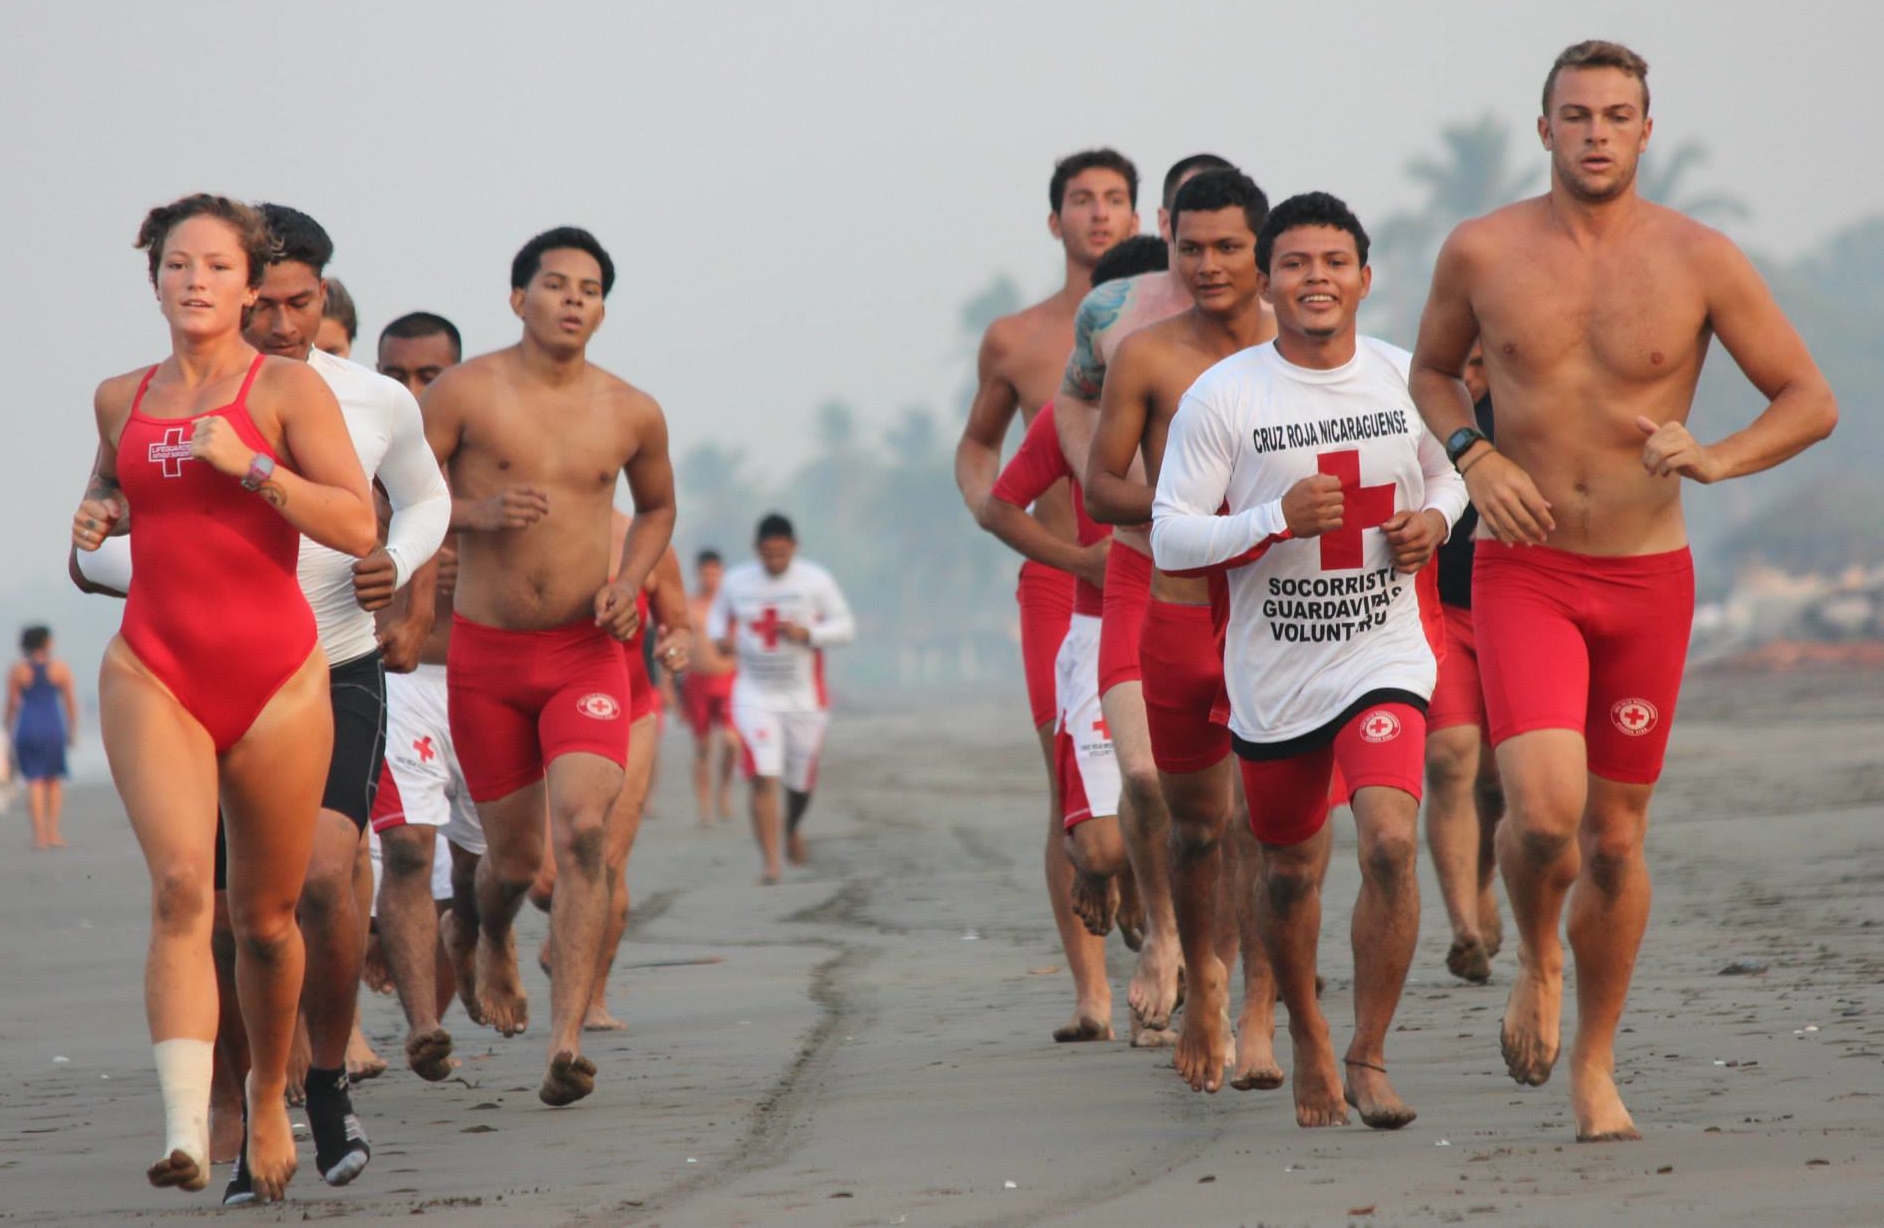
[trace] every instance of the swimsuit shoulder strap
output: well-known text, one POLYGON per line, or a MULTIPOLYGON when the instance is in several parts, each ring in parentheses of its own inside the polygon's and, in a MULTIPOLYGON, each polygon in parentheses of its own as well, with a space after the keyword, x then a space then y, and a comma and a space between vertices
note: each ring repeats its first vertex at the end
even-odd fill
POLYGON ((159 365, 153 365, 143 376, 136 390, 130 409, 131 414, 136 414, 159 365))
POLYGON ((265 355, 258 352, 247 373, 233 404, 245 410, 247 406, 247 398, 251 388, 265 360, 265 355))

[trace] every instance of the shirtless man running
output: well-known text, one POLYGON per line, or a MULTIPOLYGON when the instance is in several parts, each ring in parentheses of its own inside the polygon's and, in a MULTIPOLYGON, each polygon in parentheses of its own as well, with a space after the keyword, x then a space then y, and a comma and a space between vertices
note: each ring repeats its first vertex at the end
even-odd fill
MULTIPOLYGON (((988 325, 978 355, 978 386, 956 454, 956 481, 968 508, 984 531, 990 529, 985 509, 1001 468, 1001 449, 1017 409, 1025 426, 1052 397, 1073 339, 1073 313, 1091 285, 1092 266, 1102 254, 1137 231, 1137 169, 1127 158, 1107 148, 1073 154, 1057 163, 1049 184, 1049 232, 1064 248, 1063 286, 1047 299, 988 325)), ((1081 1003, 1095 1011, 1102 996, 1106 1000, 1103 938, 1088 933, 1072 908, 1073 871, 1064 848, 1062 809, 1054 764, 1055 662, 1072 617, 1077 548, 1070 498, 1063 484, 1035 503, 1034 517, 1067 551, 1060 568, 1030 560, 1022 565, 1018 592, 1023 662, 1034 726, 1047 772, 1050 793, 1044 863, 1050 905, 1081 1003)), ((1082 1031, 1078 1009, 1061 1032, 1070 1035, 1082 1031)))
POLYGON ((637 594, 671 538, 676 509, 665 421, 654 398, 588 362, 585 348, 602 321, 615 270, 607 253, 589 232, 565 226, 530 239, 513 260, 511 306, 524 325, 520 343, 445 371, 426 392, 426 434, 454 489, 453 527, 462 531, 448 672, 452 733, 488 845, 476 882, 480 931, 475 970, 480 1013, 498 1032, 517 1035, 527 1024, 527 1003, 518 975, 513 920, 543 858, 545 806, 561 878, 550 917, 556 954, 548 1067, 538 1097, 552 1106, 572 1103, 593 1091, 595 1066, 579 1049, 606 926, 610 894, 604 871, 605 819, 624 782, 630 682, 619 647, 638 627, 637 594), (636 509, 614 580, 608 579, 611 512, 618 474, 626 474, 636 509), (495 496, 496 522, 484 514, 495 496))
MULTIPOLYGON (((700 636, 694 640, 690 661, 681 682, 681 697, 694 739, 693 780, 701 826, 732 817, 731 780, 740 745, 730 717, 731 692, 736 676, 733 660, 708 637, 700 636)), ((697 587, 687 600, 690 623, 702 629, 724 575, 724 560, 715 550, 701 550, 696 560, 697 587)))
POLYGON ((1830 434, 1838 417, 1832 390, 1751 263, 1727 237, 1637 195, 1634 176, 1651 134, 1646 61, 1623 45, 1592 40, 1565 49, 1546 76, 1538 133, 1552 160, 1549 192, 1460 225, 1441 249, 1412 367, 1411 387, 1420 411, 1459 469, 1481 516, 1472 614, 1490 726, 1508 804, 1497 847, 1519 939, 1519 969, 1500 1030, 1509 1073, 1524 1085, 1547 1082, 1559 1052, 1563 959, 1559 923, 1569 895, 1568 933, 1577 964, 1578 1030, 1569 1075, 1579 1141, 1639 1138, 1615 1085, 1613 1043, 1649 910, 1650 886, 1643 850, 1650 798, 1659 775, 1682 675, 1693 607, 1693 577, 1680 498, 1682 478, 1709 484, 1770 469, 1830 434), (1748 426, 1706 445, 1685 425, 1708 346, 1715 335, 1770 405, 1748 426), (1478 438, 1462 373, 1475 340, 1481 340, 1497 418, 1496 447, 1478 438))
MULTIPOLYGON (((1148 527, 1116 525, 1108 555, 1100 650, 1100 693, 1123 781, 1120 819, 1133 872, 1144 902, 1147 929, 1138 964, 1128 989, 1134 1047, 1172 1044, 1169 1022, 1178 1002, 1182 955, 1172 903, 1165 847, 1170 822, 1152 753, 1140 678, 1139 647, 1149 592, 1151 566, 1148 527)), ((1172 261, 1167 271, 1109 283, 1086 295, 1076 315, 1072 348, 1054 404, 1059 437, 1072 473, 1086 475, 1107 368, 1120 344, 1133 331, 1187 310, 1192 299, 1172 261)), ((1197 154, 1178 161, 1165 175, 1159 218, 1160 234, 1171 243, 1170 208, 1182 183, 1207 169, 1232 169, 1229 162, 1213 154, 1197 154)))
MULTIPOLYGON (((1211 580, 1154 571, 1140 650, 1151 748, 1172 822, 1173 899, 1192 995, 1175 1056, 1178 1072, 1195 1090, 1218 1091, 1231 1050, 1227 1013, 1227 976, 1241 935, 1247 972, 1232 1084, 1240 1089, 1279 1086, 1283 1077, 1272 1052, 1274 978, 1256 935, 1240 932, 1236 921, 1249 916, 1246 868, 1247 833, 1230 828, 1236 784, 1228 728, 1210 718, 1223 699, 1222 627, 1212 608, 1211 580), (1234 842, 1227 858, 1221 841, 1234 842)), ((1169 423, 1190 384, 1218 361, 1275 336, 1274 320, 1261 301, 1254 247, 1269 207, 1261 188, 1238 170, 1204 170, 1179 188, 1170 212, 1178 272, 1194 300, 1191 309, 1134 333, 1119 345, 1108 371, 1084 489, 1095 518, 1126 526, 1148 522, 1169 423), (1142 452, 1145 483, 1132 478, 1142 452)))

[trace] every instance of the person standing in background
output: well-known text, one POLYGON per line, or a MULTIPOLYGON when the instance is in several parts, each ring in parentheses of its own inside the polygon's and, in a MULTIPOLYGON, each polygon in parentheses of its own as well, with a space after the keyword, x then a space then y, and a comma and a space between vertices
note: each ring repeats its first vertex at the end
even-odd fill
POLYGON ((47 626, 27 626, 20 639, 22 658, 9 671, 5 722, 26 788, 33 831, 33 849, 42 850, 64 847, 59 831, 63 779, 68 775, 66 750, 73 742, 79 717, 70 667, 52 657, 52 638, 47 626))

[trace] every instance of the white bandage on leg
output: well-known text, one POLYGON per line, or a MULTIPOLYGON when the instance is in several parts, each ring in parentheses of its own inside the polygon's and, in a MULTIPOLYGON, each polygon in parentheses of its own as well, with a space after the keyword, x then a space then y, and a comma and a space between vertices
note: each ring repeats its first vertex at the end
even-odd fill
POLYGON ((213 1042, 204 1040, 172 1039, 153 1044, 153 1054, 165 1111, 166 1127, 165 1155, 180 1150, 194 1159, 207 1173, 209 1161, 209 1107, 213 1074, 213 1042))

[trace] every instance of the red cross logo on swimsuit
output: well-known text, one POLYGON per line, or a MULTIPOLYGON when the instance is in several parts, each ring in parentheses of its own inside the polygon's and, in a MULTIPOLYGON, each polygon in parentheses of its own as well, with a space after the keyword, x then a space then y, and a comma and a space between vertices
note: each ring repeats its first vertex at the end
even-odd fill
POLYGON ((1659 714, 1655 705, 1641 698, 1627 698, 1617 702, 1611 709, 1612 722, 1622 734, 1632 737, 1642 736, 1652 731, 1657 723, 1659 714))
POLYGON ((436 751, 431 737, 427 736, 414 740, 413 747, 421 762, 429 762, 436 757, 436 751))
POLYGON ((162 442, 152 442, 148 447, 148 461, 162 465, 162 475, 166 478, 182 477, 182 463, 191 460, 191 446, 184 438, 184 430, 180 427, 174 427, 167 430, 162 442))
POLYGON ((1321 566, 1323 570, 1353 570, 1365 566, 1361 531, 1377 527, 1393 516, 1396 491, 1394 484, 1361 486, 1360 453, 1355 448, 1341 451, 1317 454, 1318 473, 1337 477, 1340 481, 1345 503, 1343 528, 1319 536, 1321 566))
POLYGON ((1394 714, 1384 709, 1378 709, 1368 714, 1362 719, 1359 732, 1363 740, 1372 743, 1383 743, 1391 741, 1397 737, 1401 731, 1401 723, 1394 714))
POLYGON ((612 696, 598 692, 586 695, 577 701, 577 708, 584 715, 597 720, 613 720, 620 715, 620 705, 612 696))

